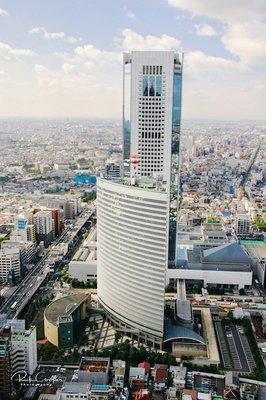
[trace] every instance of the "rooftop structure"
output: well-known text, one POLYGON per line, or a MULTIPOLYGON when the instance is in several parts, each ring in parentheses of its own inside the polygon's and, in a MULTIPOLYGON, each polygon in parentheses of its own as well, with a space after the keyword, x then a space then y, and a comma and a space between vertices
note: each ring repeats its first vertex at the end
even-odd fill
POLYGON ((198 246, 188 250, 183 249, 176 254, 182 259, 177 260, 177 268, 168 269, 166 273, 166 278, 167 282, 174 284, 180 279, 191 280, 198 280, 203 281, 204 286, 221 284, 228 285, 235 287, 236 285, 240 288, 252 285, 253 270, 252 269, 252 260, 243 247, 236 242, 235 242, 208 249, 205 249, 198 246))
POLYGON ((78 375, 78 382, 86 382, 90 383, 94 385, 107 385, 108 381, 108 377, 110 365, 110 359, 108 358, 86 357, 82 357, 79 368, 78 375))

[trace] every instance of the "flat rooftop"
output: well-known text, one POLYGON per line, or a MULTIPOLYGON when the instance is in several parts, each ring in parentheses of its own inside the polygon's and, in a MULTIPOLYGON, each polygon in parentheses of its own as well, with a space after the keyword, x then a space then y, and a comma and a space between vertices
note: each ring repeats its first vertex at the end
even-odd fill
POLYGON ((108 370, 109 366, 109 362, 110 362, 109 358, 82 358, 79 369, 82 371, 93 372, 101 372, 106 373, 108 370))
POLYGON ((266 240, 240 240, 240 244, 244 246, 252 258, 253 257, 260 259, 265 258, 266 258, 266 240))
POLYGON ((220 359, 214 328, 211 313, 209 308, 199 307, 193 307, 193 311, 200 311, 201 315, 203 328, 204 336, 207 346, 207 354, 208 358, 212 363, 216 364, 220 363, 220 359))
POLYGON ((119 184, 121 185, 134 187, 136 188, 149 190, 159 192, 166 192, 166 186, 165 182, 155 178, 147 178, 139 177, 136 179, 126 178, 114 181, 109 179, 104 179, 100 178, 99 180, 105 180, 111 183, 115 184, 119 184))

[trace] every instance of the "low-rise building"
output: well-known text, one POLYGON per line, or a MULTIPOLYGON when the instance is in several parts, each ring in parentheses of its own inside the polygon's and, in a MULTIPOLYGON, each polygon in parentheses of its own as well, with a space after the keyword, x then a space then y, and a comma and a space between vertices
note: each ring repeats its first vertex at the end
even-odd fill
POLYGON ((82 357, 79 368, 78 375, 78 382, 85 382, 90 383, 96 385, 107 385, 109 376, 110 360, 109 358, 99 357, 82 357))
POLYGON ((97 234, 96 227, 91 229, 91 230, 87 238, 83 242, 73 257, 69 264, 69 276, 80 281, 85 281, 93 279, 96 279, 97 275, 97 234))
POLYGON ((112 386, 116 388, 116 389, 125 387, 124 386, 124 381, 125 375, 126 365, 125 361, 121 360, 113 360, 113 373, 112 386))
POLYGON ((73 294, 66 296, 54 301, 47 306, 44 312, 44 333, 49 342, 58 347, 72 347, 77 339, 77 326, 81 321, 87 317, 90 303, 90 295, 86 293, 80 293, 78 294, 73 294))
POLYGON ((166 386, 168 377, 168 366, 166 365, 159 364, 155 364, 154 369, 154 382, 153 380, 154 388, 157 392, 158 391, 164 390, 166 386))
POLYGON ((179 252, 177 255, 176 268, 168 268, 166 272, 166 284, 175 285, 178 279, 184 279, 191 282, 196 281, 201 281, 204 286, 214 286, 240 288, 250 287, 252 283, 253 272, 252 267, 252 260, 243 247, 236 242, 208 249, 197 247, 182 250, 181 259, 179 259, 179 252))
POLYGON ((130 387, 134 390, 143 389, 145 385, 145 368, 135 367, 130 367, 129 374, 129 381, 130 387))

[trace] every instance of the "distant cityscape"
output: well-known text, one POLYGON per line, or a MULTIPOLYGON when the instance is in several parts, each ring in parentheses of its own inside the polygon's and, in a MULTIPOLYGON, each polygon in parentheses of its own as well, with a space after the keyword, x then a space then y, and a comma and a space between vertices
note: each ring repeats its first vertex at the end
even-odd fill
POLYGON ((265 141, 266 123, 257 121, 198 121, 182 120, 182 91, 183 55, 172 51, 135 51, 124 54, 123 113, 121 120, 59 119, 0 119, 0 398, 6 399, 179 400, 266 400, 266 264, 265 141))

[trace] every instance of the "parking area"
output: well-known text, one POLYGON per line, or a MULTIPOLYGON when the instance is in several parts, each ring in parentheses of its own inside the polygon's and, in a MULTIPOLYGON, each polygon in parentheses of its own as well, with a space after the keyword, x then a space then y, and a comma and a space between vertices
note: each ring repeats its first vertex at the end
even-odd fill
POLYGON ((253 371, 256 366, 248 341, 244 332, 242 328, 238 326, 234 326, 233 329, 234 334, 236 342, 238 342, 238 338, 239 339, 243 353, 243 361, 245 358, 246 362, 246 367, 251 371, 253 371))
POLYGON ((214 317, 213 320, 219 350, 221 362, 221 367, 225 369, 231 369, 232 365, 230 359, 230 355, 227 348, 227 343, 226 343, 223 331, 219 317, 214 317))
POLYGON ((245 372, 252 372, 256 365, 247 339, 244 332, 240 326, 236 326, 230 323, 222 327, 221 319, 217 316, 213 316, 213 321, 220 355, 221 359, 221 368, 228 369, 245 372))

